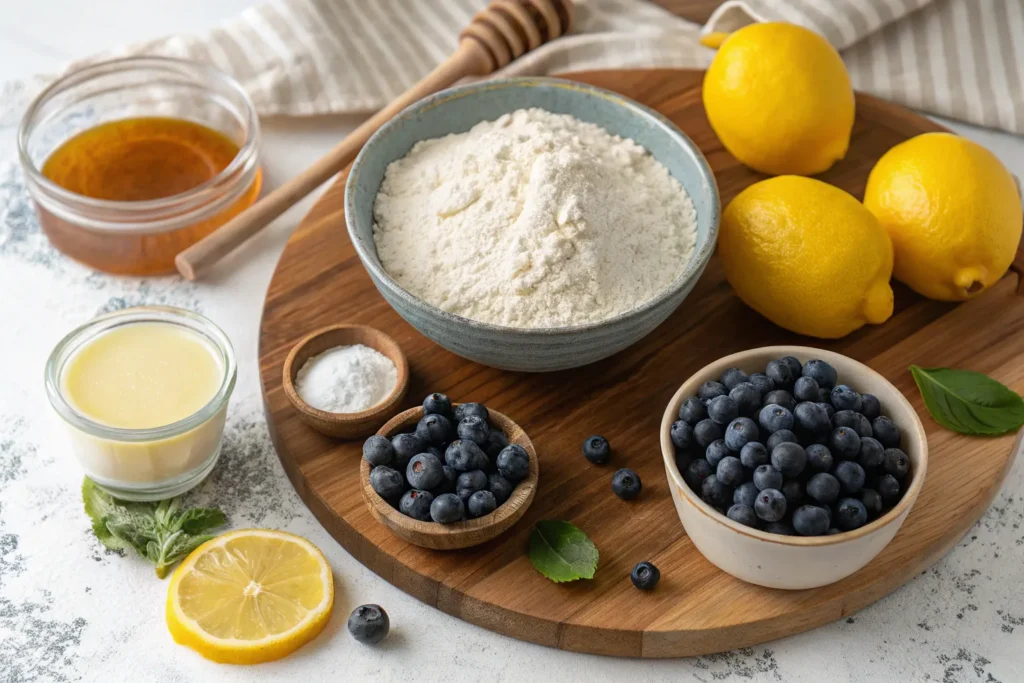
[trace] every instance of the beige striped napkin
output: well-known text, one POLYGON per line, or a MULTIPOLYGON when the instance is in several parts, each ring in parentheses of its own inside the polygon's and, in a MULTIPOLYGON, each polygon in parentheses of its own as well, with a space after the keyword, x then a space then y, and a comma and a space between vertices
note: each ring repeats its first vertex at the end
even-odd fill
MULTIPOLYGON (((573 34, 550 43, 508 65, 501 75, 537 75, 598 68, 705 67, 714 53, 698 43, 702 32, 731 31, 753 21, 782 20, 805 25, 825 35, 842 53, 857 88, 914 108, 1012 132, 1024 133, 1024 0, 730 0, 722 5, 703 28, 671 14, 647 0, 577 0, 577 18, 573 34)), ((209 62, 235 75, 250 92, 261 114, 305 115, 376 110, 404 91, 454 50, 459 32, 488 0, 273 0, 245 11, 240 17, 203 35, 173 37, 128 46, 72 64, 69 69, 100 59, 136 54, 156 54, 191 58, 209 62)), ((18 92, 18 87, 7 85, 6 92, 18 92)))

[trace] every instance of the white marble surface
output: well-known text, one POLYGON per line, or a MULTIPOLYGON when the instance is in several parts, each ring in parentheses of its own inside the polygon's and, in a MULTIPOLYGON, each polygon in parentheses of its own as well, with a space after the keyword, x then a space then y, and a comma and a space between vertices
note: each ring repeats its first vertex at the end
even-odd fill
MULTIPOLYGON (((571 654, 515 641, 458 621, 410 598, 360 565, 329 537, 305 509, 285 477, 269 443, 261 411, 256 362, 256 336, 263 295, 280 250, 310 200, 288 214, 229 260, 214 279, 194 286, 172 278, 140 280, 108 277, 88 271, 54 252, 38 232, 11 157, 14 131, 0 123, 0 321, 1 382, 0 387, 0 682, 69 680, 382 680, 510 680, 889 681, 1024 681, 1024 596, 1019 587, 1024 565, 1024 476, 1019 462, 990 511, 948 556, 900 590, 850 618, 814 631, 745 650, 684 660, 647 662, 571 654), (338 577, 337 611, 325 634, 285 661, 252 668, 219 667, 172 643, 162 620, 165 586, 139 558, 106 553, 91 536, 78 499, 81 474, 51 435, 41 377, 48 350, 69 329, 100 311, 138 303, 165 303, 195 308, 224 326, 238 351, 240 371, 223 463, 197 495, 225 507, 233 525, 282 528, 309 537, 325 551, 338 577), (378 601, 390 612, 394 629, 385 646, 361 647, 344 632, 344 620, 354 605, 378 601)), ((246 0, 0 0, 0 81, 54 70, 63 62, 121 42, 208 27, 242 10, 246 0)), ((266 120, 266 171, 271 186, 299 171, 355 123, 354 118, 334 117, 299 121, 266 120)), ((1024 176, 1024 140, 1000 133, 953 126, 993 149, 1018 176, 1024 176)))

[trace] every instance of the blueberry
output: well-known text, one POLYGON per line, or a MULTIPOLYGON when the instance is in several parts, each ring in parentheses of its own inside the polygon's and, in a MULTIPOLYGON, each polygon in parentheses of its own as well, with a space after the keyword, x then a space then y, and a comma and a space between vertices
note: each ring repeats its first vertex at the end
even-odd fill
POLYGON ((830 449, 835 455, 841 459, 854 459, 858 457, 861 449, 861 440, 858 434, 853 429, 845 427, 838 427, 832 433, 829 442, 830 449))
POLYGON ((376 644, 383 640, 388 634, 390 625, 389 617, 381 606, 373 604, 367 604, 357 607, 351 614, 347 623, 350 634, 359 642, 366 644, 376 644))
POLYGON ((838 498, 840 491, 840 483, 836 477, 826 472, 819 472, 811 477, 808 481, 806 487, 807 495, 819 503, 828 505, 834 503, 838 498))
POLYGON ((443 447, 452 440, 452 429, 450 421, 444 415, 434 414, 428 414, 423 417, 417 425, 415 432, 416 436, 427 446, 443 447))
POLYGON ((862 402, 862 407, 860 411, 867 419, 872 420, 880 416, 881 410, 879 399, 872 394, 861 394, 862 402))
POLYGON ((733 504, 727 511, 728 518, 741 524, 751 527, 757 528, 757 516, 752 506, 745 504, 733 504))
POLYGON ((807 536, 816 536, 825 534, 829 527, 830 520, 828 515, 822 508, 811 505, 805 505, 795 509, 792 522, 794 530, 800 535, 807 536))
POLYGON ((795 381, 795 379, 802 375, 802 365, 798 359, 792 356, 786 356, 779 359, 790 368, 791 374, 795 381))
POLYGON ((441 484, 444 479, 443 465, 437 457, 429 453, 422 453, 413 457, 408 464, 406 470, 406 480, 413 489, 427 490, 432 489, 441 484))
POLYGON ((491 429, 489 434, 487 443, 483 450, 490 459, 496 459, 501 450, 510 445, 507 436, 500 429, 491 429))
POLYGON ((887 474, 880 477, 877 484, 877 489, 883 501, 887 505, 893 505, 898 502, 901 497, 901 489, 899 481, 891 475, 887 474))
MULTIPOLYGON (((603 436, 591 435, 583 443, 582 449, 584 457, 593 464, 603 464, 607 462, 610 456, 610 444, 603 436)), ((694 442, 692 429, 688 423, 682 421, 678 421, 672 425, 671 432, 672 441, 679 450, 685 451, 692 447, 694 442)))
POLYGON ((877 492, 871 489, 863 489, 860 494, 860 500, 864 505, 868 513, 869 518, 874 518, 880 515, 883 509, 884 505, 881 495, 877 492))
POLYGON ((831 419, 835 412, 834 407, 830 403, 824 402, 818 402, 817 405, 821 406, 825 411, 829 419, 831 425, 831 419))
POLYGON ((511 495, 514 489, 514 485, 501 475, 497 473, 491 473, 488 478, 488 484, 487 489, 494 495, 497 505, 501 505, 505 503, 511 495))
POLYGON ((454 417, 454 414, 451 401, 447 395, 435 392, 427 396, 423 401, 422 405, 425 415, 434 414, 442 415, 450 420, 454 417))
POLYGON ((788 508, 793 509, 804 499, 804 492, 803 487, 799 480, 794 479, 790 479, 785 481, 780 490, 786 499, 788 508))
POLYGON ((836 385, 837 379, 837 372, 831 365, 822 360, 809 360, 804 364, 801 375, 813 378, 819 386, 830 389, 836 385))
POLYGON ((445 493, 454 493, 456 489, 456 484, 459 472, 447 465, 442 465, 443 478, 439 485, 435 487, 432 493, 436 496, 445 493))
POLYGON ((477 444, 471 441, 454 440, 447 448, 445 452, 445 463, 459 472, 463 472, 476 469, 481 469, 480 464, 486 456, 477 444))
POLYGON ((864 486, 866 477, 864 470, 859 464, 853 461, 841 461, 835 468, 834 475, 841 485, 843 491, 849 494, 854 494, 859 493, 864 486))
POLYGON ((772 488, 760 490, 754 506, 755 512, 759 518, 767 522, 778 522, 785 516, 786 508, 786 500, 783 494, 779 490, 772 488))
POLYGON ((743 382, 730 389, 729 397, 737 404, 740 415, 756 415, 761 406, 761 394, 750 382, 743 382))
POLYGON ((826 410, 817 403, 807 402, 802 402, 797 405, 793 412, 794 417, 797 428, 809 434, 826 434, 831 428, 830 421, 826 410))
POLYGON ((677 452, 674 459, 678 470, 681 473, 685 471, 694 458, 692 453, 688 452, 677 452))
POLYGON ((738 457, 731 456, 727 456, 720 461, 716 469, 716 475, 719 481, 730 487, 734 487, 742 484, 745 477, 744 467, 738 457))
POLYGON ((394 458, 394 452, 391 441, 385 437, 380 435, 373 435, 366 440, 363 445, 362 451, 364 459, 373 467, 391 464, 394 458))
POLYGON ((444 461, 444 452, 441 448, 433 446, 428 446, 424 452, 432 454, 436 457, 443 463, 444 461))
POLYGON ((757 426, 752 419, 745 417, 740 417, 731 421, 725 431, 724 440, 727 447, 732 451, 738 453, 743 447, 747 443, 758 440, 760 434, 757 426))
POLYGON ((761 409, 758 415, 758 422, 763 429, 771 435, 781 430, 791 430, 795 425, 794 417, 790 410, 783 406, 776 404, 768 404, 761 409))
POLYGON ((774 522, 765 526, 765 532, 773 534, 791 536, 795 535, 795 532, 791 525, 785 522, 774 522))
POLYGON ((813 472, 828 472, 832 469, 833 463, 833 457, 830 451, 826 446, 819 444, 811 444, 806 448, 807 462, 807 468, 813 472))
POLYGON ((692 491, 697 492, 701 491, 701 486, 704 480, 714 472, 714 468, 704 459, 694 459, 687 467, 683 474, 683 478, 692 491))
POLYGON ((712 381, 702 383, 698 390, 698 398, 706 404, 715 397, 728 395, 728 391, 724 385, 718 382, 712 381))
POLYGON ((802 376, 797 379, 794 385, 793 391, 793 395, 797 401, 820 402, 819 387, 816 381, 810 377, 802 376))
POLYGON ((910 467, 910 462, 908 457, 900 448, 889 448, 884 451, 884 468, 887 473, 899 480, 904 478, 908 472, 910 467))
POLYGON ((762 397, 773 391, 775 388, 775 382, 762 373, 754 373, 749 376, 748 381, 759 392, 762 397))
POLYGON ((728 456, 731 452, 722 439, 718 439, 710 444, 705 451, 705 459, 712 468, 716 468, 724 457, 728 456))
POLYGON ((713 474, 705 479, 702 484, 701 490, 701 494, 704 501, 713 507, 724 510, 731 502, 733 494, 732 488, 722 482, 713 474))
POLYGON ((735 488, 733 495, 733 503, 752 507, 756 499, 759 490, 753 482, 746 482, 735 488))
POLYGON ((490 429, 486 420, 474 415, 466 415, 458 424, 457 430, 458 438, 463 441, 471 441, 482 447, 487 446, 490 429))
POLYGON ((660 579, 660 572, 654 564, 645 561, 637 564, 633 569, 630 577, 633 584, 636 588, 643 590, 650 590, 654 588, 660 579))
POLYGON ((828 525, 831 526, 831 522, 833 515, 831 506, 813 503, 811 505, 818 508, 822 510, 826 516, 828 520, 828 525))
POLYGON ((882 465, 884 461, 884 450, 881 444, 875 439, 871 437, 864 437, 860 439, 860 449, 857 460, 862 467, 867 471, 875 469, 882 465))
POLYGON ((753 472, 753 482, 759 491, 770 489, 780 489, 783 484, 783 474, 772 465, 761 465, 753 472))
POLYGON ((741 450, 739 457, 742 465, 752 470, 759 466, 770 462, 770 456, 766 447, 762 444, 755 441, 751 441, 744 445, 741 450))
POLYGON ((860 394, 847 385, 836 385, 831 391, 831 402, 836 410, 851 410, 859 413, 863 408, 863 400, 860 394))
POLYGON ((433 521, 444 524, 452 523, 460 521, 464 518, 465 514, 464 504, 462 500, 458 495, 451 493, 445 493, 434 498, 430 508, 430 514, 433 521))
POLYGON ((886 448, 898 448, 900 445, 901 435, 899 429, 891 419, 885 416, 880 416, 872 419, 871 426, 874 431, 874 437, 886 448))
POLYGON ((835 528, 829 528, 825 535, 836 535, 842 533, 841 529, 835 528))
POLYGON ((480 490, 475 492, 470 496, 466 505, 469 518, 477 518, 489 514, 497 508, 497 503, 496 498, 492 492, 487 490, 480 490))
POLYGON ((530 469, 530 464, 529 455, 523 447, 517 444, 511 444, 501 451, 496 461, 498 472, 511 482, 517 483, 528 476, 530 469))
POLYGON ((392 466, 400 471, 404 471, 408 463, 412 457, 425 451, 427 444, 414 434, 410 433, 397 434, 392 439, 392 444, 394 455, 392 466))
POLYGON ((770 435, 766 443, 767 448, 770 452, 777 446, 782 443, 788 442, 793 443, 799 443, 799 440, 796 434, 792 431, 788 429, 782 429, 770 435))
MULTIPOLYGON (((690 450, 696 443, 692 427, 685 420, 678 420, 671 425, 670 432, 671 440, 676 449, 683 452, 690 450)), ((610 451, 606 440, 602 437, 590 437, 584 443, 583 448, 585 457, 595 464, 602 464, 607 461, 610 451), (588 453, 588 444, 599 439, 598 450, 591 448, 590 452, 596 456, 598 460, 593 459, 588 453)))
POLYGON ((843 498, 838 504, 836 510, 836 521, 838 528, 844 531, 849 531, 863 526, 867 521, 868 516, 866 507, 861 501, 854 498, 843 498))
POLYGON ((615 494, 622 499, 627 500, 631 500, 637 497, 641 490, 642 486, 640 478, 635 471, 627 468, 622 468, 613 474, 612 485, 612 489, 615 494))
POLYGON ((771 452, 771 464, 786 477, 796 477, 800 475, 806 467, 807 461, 807 457, 805 449, 797 443, 785 442, 776 446, 771 452))
POLYGON ((872 426, 864 416, 849 410, 841 410, 834 413, 831 418, 831 423, 833 428, 846 427, 855 430, 860 437, 874 437, 872 426))
POLYGON ((748 374, 738 368, 730 368, 724 371, 720 379, 721 384, 725 386, 727 390, 731 391, 737 385, 748 381, 748 374))
POLYGON ((377 494, 392 505, 396 505, 407 487, 404 479, 401 473, 394 469, 388 466, 379 466, 371 469, 370 478, 371 486, 377 494))
POLYGON ((782 389, 776 389, 766 394, 763 401, 765 405, 778 405, 783 407, 792 412, 795 408, 797 404, 790 392, 782 389))
POLYGON ((487 424, 489 420, 489 413, 486 407, 479 403, 474 403, 462 403, 455 408, 454 415, 456 423, 461 423, 466 417, 473 416, 478 417, 487 424))
POLYGON ((822 387, 820 387, 818 391, 818 395, 817 402, 828 404, 831 409, 833 414, 835 411, 831 404, 831 394, 830 390, 822 387))
POLYGON ((728 424, 739 416, 739 408, 736 402, 731 398, 727 396, 719 396, 710 400, 707 405, 708 414, 709 418, 717 424, 723 426, 728 424))
POLYGON ((467 501, 473 494, 486 488, 488 484, 488 479, 486 474, 480 470, 474 470, 467 472, 461 473, 458 477, 456 484, 456 493, 461 500, 467 501))
POLYGON ((693 426, 703 419, 707 417, 707 412, 705 404, 698 397, 689 397, 684 401, 679 410, 679 419, 684 421, 693 426))
POLYGON ((412 489, 405 492, 400 500, 399 507, 399 511, 405 515, 421 521, 430 521, 430 506, 434 499, 434 497, 430 492, 422 490, 412 489))
POLYGON ((702 419, 694 428, 694 437, 697 443, 700 448, 706 448, 714 441, 723 438, 722 428, 711 419, 702 419))
POLYGON ((791 387, 796 378, 793 373, 791 367, 786 363, 780 360, 772 360, 766 365, 765 375, 780 389, 787 389, 791 387))

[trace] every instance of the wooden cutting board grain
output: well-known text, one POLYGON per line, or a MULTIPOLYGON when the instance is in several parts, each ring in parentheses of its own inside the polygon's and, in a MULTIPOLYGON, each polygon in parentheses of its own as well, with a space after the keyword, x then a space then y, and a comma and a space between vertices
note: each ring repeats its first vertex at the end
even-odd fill
MULTIPOLYGON (((1014 295, 1017 276, 1012 274, 978 299, 958 306, 925 300, 896 285, 896 314, 883 326, 869 327, 837 342, 821 343, 782 331, 745 307, 732 293, 715 258, 683 306, 647 338, 613 358, 576 370, 538 375, 504 372, 468 362, 432 344, 399 318, 377 293, 353 251, 343 223, 343 177, 325 193, 289 241, 268 290, 260 331, 260 368, 267 418, 282 464, 301 497, 333 537, 357 559, 399 588, 447 613, 510 636, 562 649, 622 656, 673 657, 729 650, 793 634, 849 615, 904 584, 948 551, 989 505, 1018 450, 1013 437, 969 438, 941 429, 928 416, 906 367, 911 364, 968 368, 986 373, 1024 392, 1024 358, 1020 354, 1024 323, 1024 300, 1014 295), (882 373, 910 398, 927 428, 931 452, 927 484, 895 540, 867 567, 835 585, 792 593, 744 584, 709 564, 685 536, 669 495, 658 444, 658 427, 667 401, 689 375, 717 357, 750 347, 788 343, 816 345, 850 355, 882 373), (282 366, 291 346, 310 330, 334 323, 369 323, 394 337, 407 353, 412 374, 406 408, 433 390, 446 392, 456 401, 481 401, 512 417, 526 430, 539 452, 541 477, 535 501, 524 518, 498 539, 471 549, 448 552, 425 550, 398 539, 370 515, 359 489, 360 442, 336 442, 313 431, 301 421, 282 391, 282 366), (532 525, 543 519, 568 519, 588 533, 601 552, 595 579, 556 586, 534 571, 525 554, 532 525), (612 472, 625 465, 639 471, 644 493, 634 502, 620 501, 609 491, 612 472), (603 468, 586 463, 579 448, 590 433, 603 433, 614 446, 613 461, 603 468), (661 569, 662 581, 652 593, 639 593, 628 580, 630 569, 641 560, 651 560, 661 569)), ((739 165, 720 145, 704 115, 700 94, 701 72, 663 70, 578 73, 573 78, 623 93, 659 110, 683 129, 702 149, 716 174, 724 204, 760 176, 739 165)), ((849 156, 821 177, 861 198, 870 166, 892 145, 915 134, 942 128, 919 115, 867 96, 858 96, 856 122, 849 156)))

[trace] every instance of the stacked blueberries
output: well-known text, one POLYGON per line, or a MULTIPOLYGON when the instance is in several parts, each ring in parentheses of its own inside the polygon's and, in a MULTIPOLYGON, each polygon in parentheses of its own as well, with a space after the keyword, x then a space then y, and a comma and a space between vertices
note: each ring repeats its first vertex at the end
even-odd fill
POLYGON ((529 453, 517 444, 510 444, 505 434, 490 424, 488 409, 480 403, 463 403, 454 408, 446 394, 432 393, 423 401, 424 415, 413 432, 399 434, 390 439, 379 435, 372 436, 363 444, 363 457, 371 464, 370 483, 375 492, 403 514, 418 520, 446 524, 487 515, 508 500, 517 484, 530 473, 529 453))
POLYGON ((877 397, 838 383, 837 371, 824 360, 809 360, 804 364, 789 356, 769 362, 763 373, 748 374, 737 368, 726 369, 719 381, 704 382, 696 396, 685 399, 669 435, 676 449, 676 464, 688 486, 706 502, 733 520, 774 534, 811 536, 835 534, 856 529, 884 514, 899 501, 911 479, 910 460, 901 447, 901 430, 885 415, 877 397))

